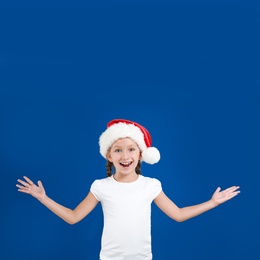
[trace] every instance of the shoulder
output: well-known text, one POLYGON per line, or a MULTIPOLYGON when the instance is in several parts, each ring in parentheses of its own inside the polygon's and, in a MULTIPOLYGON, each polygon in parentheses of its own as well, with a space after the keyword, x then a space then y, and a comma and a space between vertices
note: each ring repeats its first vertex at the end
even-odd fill
POLYGON ((152 185, 161 185, 161 184, 160 180, 156 178, 148 177, 141 175, 140 178, 141 178, 140 180, 144 183, 152 185))
POLYGON ((145 175, 140 175, 140 177, 143 181, 152 182, 157 181, 161 181, 159 179, 151 177, 143 176, 145 175))
POLYGON ((151 201, 155 199, 162 190, 162 186, 160 180, 159 180, 156 178, 147 177, 143 176, 141 177, 140 175, 141 179, 142 185, 141 184, 143 190, 148 192, 148 194, 150 194, 151 201))
POLYGON ((112 183, 111 181, 111 177, 105 177, 107 178, 97 179, 91 184, 90 190, 94 196, 95 196, 98 201, 101 201, 103 197, 104 193, 110 190, 111 190, 111 188, 110 184, 112 183))
POLYGON ((111 183, 111 177, 107 177, 105 178, 97 179, 93 181, 92 186, 95 185, 105 185, 111 183))

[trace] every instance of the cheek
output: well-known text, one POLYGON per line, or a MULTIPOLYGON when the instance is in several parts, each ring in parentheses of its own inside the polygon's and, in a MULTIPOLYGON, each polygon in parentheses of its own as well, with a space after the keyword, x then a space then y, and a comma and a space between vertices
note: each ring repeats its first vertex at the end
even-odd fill
POLYGON ((111 162, 118 160, 120 158, 120 154, 118 153, 114 153, 112 154, 108 154, 110 155, 106 158, 111 162))

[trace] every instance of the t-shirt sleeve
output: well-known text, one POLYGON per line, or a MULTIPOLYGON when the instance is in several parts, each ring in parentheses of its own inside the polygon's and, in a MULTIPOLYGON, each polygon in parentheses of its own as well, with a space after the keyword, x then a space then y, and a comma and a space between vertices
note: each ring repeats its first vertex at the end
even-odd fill
POLYGON ((95 180, 92 184, 90 188, 91 193, 93 194, 98 201, 100 201, 100 191, 99 186, 100 188, 100 182, 99 180, 95 180))
POLYGON ((157 179, 153 178, 153 199, 155 199, 159 194, 162 190, 162 186, 160 181, 157 179))

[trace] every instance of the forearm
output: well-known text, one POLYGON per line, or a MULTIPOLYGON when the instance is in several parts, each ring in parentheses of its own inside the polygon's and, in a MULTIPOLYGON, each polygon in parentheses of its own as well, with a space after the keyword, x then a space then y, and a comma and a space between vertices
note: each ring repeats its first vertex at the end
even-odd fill
POLYGON ((237 194, 241 192, 236 190, 240 187, 238 186, 234 186, 232 187, 227 189, 221 192, 219 186, 214 193, 211 199, 205 202, 196 205, 180 208, 161 191, 159 195, 156 197, 154 201, 161 210, 167 215, 171 218, 179 222, 181 222, 189 219, 199 215, 207 211, 212 209, 237 195, 237 194))
POLYGON ((206 202, 191 206, 184 207, 179 209, 179 213, 177 219, 175 219, 179 222, 182 222, 189 219, 197 216, 203 213, 216 207, 217 205, 211 200, 206 201, 206 202))
POLYGON ((44 198, 38 200, 55 214, 61 218, 66 222, 70 224, 74 224, 75 222, 75 218, 73 210, 70 209, 65 207, 58 203, 53 200, 46 195, 44 198))

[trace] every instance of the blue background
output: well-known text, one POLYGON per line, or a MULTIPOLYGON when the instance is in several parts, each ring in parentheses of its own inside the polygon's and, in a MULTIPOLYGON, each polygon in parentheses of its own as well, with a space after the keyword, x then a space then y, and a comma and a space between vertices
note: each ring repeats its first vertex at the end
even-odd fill
POLYGON ((16 180, 27 174, 34 182, 41 180, 49 196, 63 205, 73 208, 86 196, 93 181, 105 177, 105 161, 99 153, 98 138, 105 129, 108 121, 115 118, 123 118, 139 122, 149 130, 153 139, 153 145, 161 151, 161 161, 154 165, 142 164, 142 175, 158 178, 162 183, 165 193, 180 207, 199 203, 209 199, 218 186, 224 189, 233 185, 241 185, 241 195, 200 216, 181 223, 173 222, 153 204, 152 209, 152 232, 153 254, 155 260, 172 259, 176 260, 259 259, 259 174, 260 50, 260 9, 254 1, 197 1, 105 1, 64 3, 40 1, 17 3, 13 1, 2 2, 0 12, 0 132, 1 213, 0 217, 1 259, 29 260, 36 259, 91 260, 98 259, 103 220, 100 205, 87 217, 72 227, 60 219, 32 197, 17 192, 16 180))

